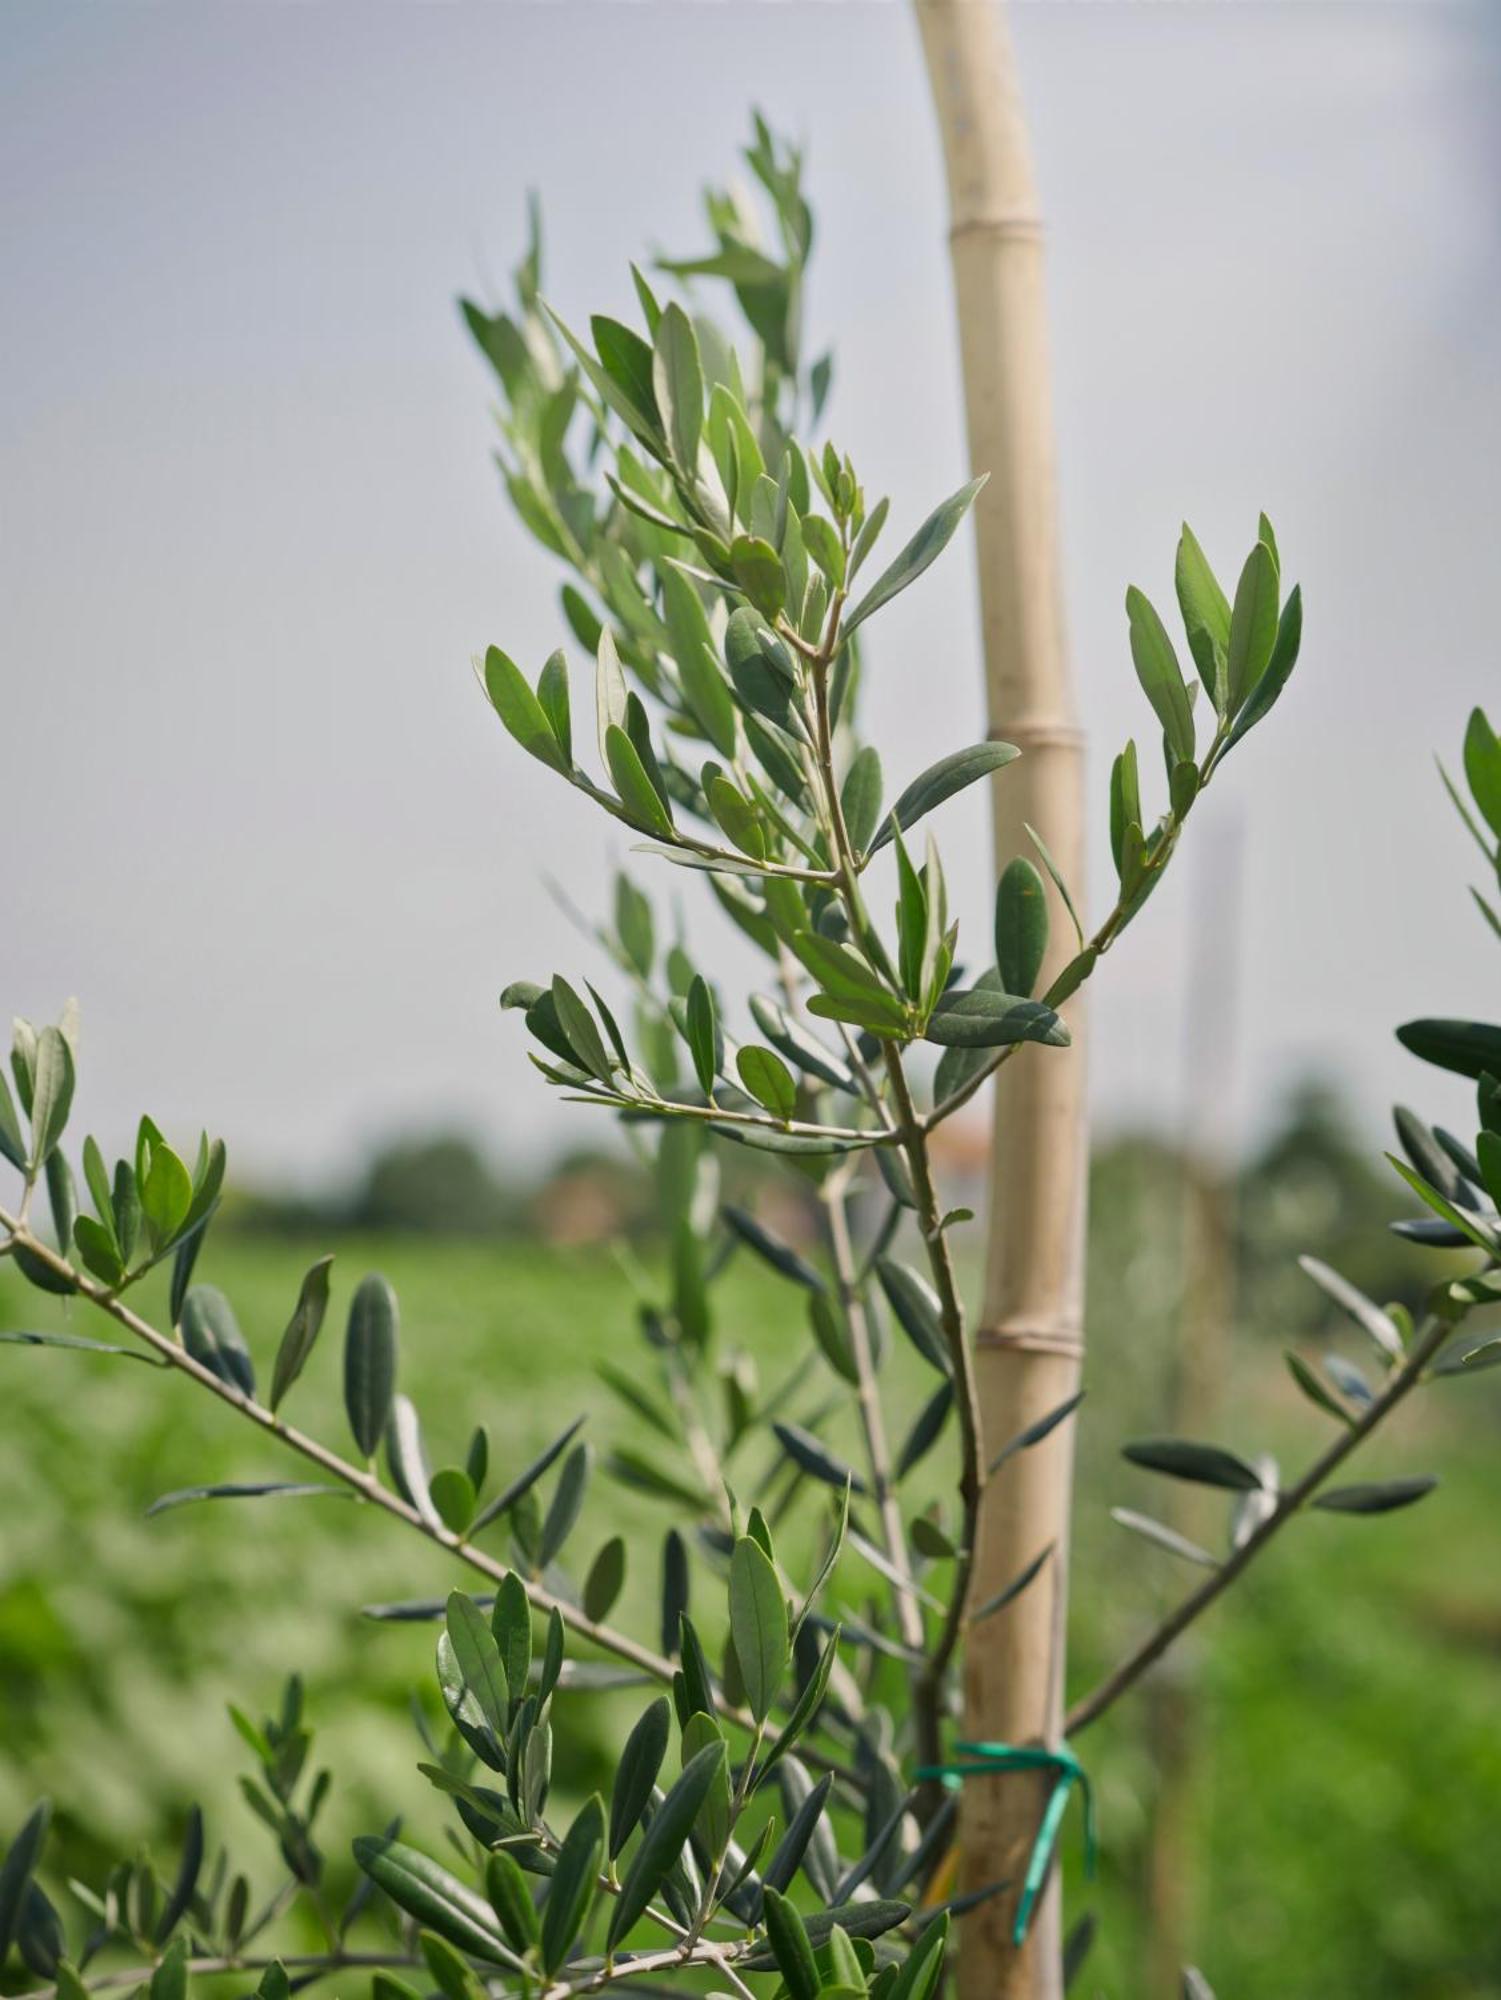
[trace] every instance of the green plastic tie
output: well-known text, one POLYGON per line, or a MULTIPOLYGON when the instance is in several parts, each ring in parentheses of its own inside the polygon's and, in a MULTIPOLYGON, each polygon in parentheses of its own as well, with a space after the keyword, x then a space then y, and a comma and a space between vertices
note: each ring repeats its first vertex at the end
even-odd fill
POLYGON ((996 1742, 959 1741, 954 1745, 962 1760, 918 1769, 917 1779, 940 1779, 955 1788, 964 1777, 995 1776, 1012 1771, 1052 1772, 1055 1778, 1031 1850, 1013 1925, 1013 1942, 1019 1947, 1023 1942, 1057 1842, 1062 1819, 1075 1784, 1081 1788, 1084 1805, 1085 1866, 1091 1877, 1095 1870, 1097 1847, 1093 1792, 1087 1773, 1065 1742, 1054 1748, 1018 1747, 996 1742))

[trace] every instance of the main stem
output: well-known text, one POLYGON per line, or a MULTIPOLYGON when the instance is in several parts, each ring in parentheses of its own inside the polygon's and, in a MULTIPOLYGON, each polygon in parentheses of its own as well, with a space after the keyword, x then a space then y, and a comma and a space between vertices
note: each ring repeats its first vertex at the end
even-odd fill
POLYGON ((856 1374, 856 1397, 886 1553, 903 1582, 893 1587, 894 1609, 903 1643, 910 1651, 921 1652, 925 1644, 921 1611, 915 1595, 905 1532, 893 1480, 890 1454, 875 1368, 868 1315, 857 1281, 843 1188, 832 1193, 827 1203, 832 1256, 856 1374))
MULTIPOLYGON (((1037 826, 1077 897, 1083 880, 1082 743, 1075 722, 1062 619, 1042 243, 1030 154, 1005 12, 989 0, 915 0, 942 141, 950 200, 952 253, 972 466, 991 475, 975 509, 990 730, 1026 753, 992 792, 997 870, 1028 846, 1023 823, 1037 826)), ((1080 1007, 1069 1016, 1076 1047, 1072 1056, 1007 1064, 997 1082, 986 1286, 974 1357, 984 1428, 1004 1437, 1035 1421, 1077 1391, 1082 1365, 1083 1245, 1087 1145, 1080 1007)), ((1074 1426, 1062 1425, 988 1484, 981 1502, 974 1588, 981 1599, 1001 1590, 1046 1543, 1057 1551, 1042 1578, 987 1628, 985 1645, 966 1649, 965 1726, 970 1737, 1014 1743, 1057 1740, 1061 1719, 1074 1426)), ((1016 1890, 989 1898, 961 1926, 960 2000, 1060 2000, 1061 1916, 1056 1879, 1038 1903, 1024 1946, 1011 1946, 1016 1890)), ((978 1889, 1001 1878, 1019 1885, 1044 1802, 1045 1781, 1014 1775, 970 1784, 963 1795, 961 1890, 978 1889)), ((1061 941, 1069 926, 1055 899, 1052 932, 1061 941)))
MULTIPOLYGON (((923 1241, 940 1308, 940 1321, 951 1364, 961 1443, 960 1502, 963 1517, 948 1606, 935 1643, 913 1685, 914 1728, 918 1757, 925 1766, 941 1762, 943 1701, 947 1672, 962 1632, 970 1593, 983 1479, 983 1429, 963 1310, 931 1170, 928 1129, 915 1104, 898 1044, 887 1040, 881 1046, 895 1114, 894 1137, 906 1160, 912 1182, 923 1241)), ((834 763, 827 674, 829 660, 837 643, 837 623, 832 621, 823 656, 812 663, 816 759, 842 901, 854 935, 861 936, 870 928, 859 885, 858 865, 846 827, 834 763)))

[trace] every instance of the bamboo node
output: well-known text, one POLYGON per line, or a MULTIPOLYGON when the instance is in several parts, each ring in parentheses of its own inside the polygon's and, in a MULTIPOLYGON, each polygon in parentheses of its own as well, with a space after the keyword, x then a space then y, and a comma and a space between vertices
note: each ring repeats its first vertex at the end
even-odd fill
POLYGON ((985 235, 1007 239, 1042 240, 1045 232, 1042 218, 1034 212, 1023 210, 1003 210, 963 218, 954 222, 949 229, 949 240, 952 245, 968 235, 985 235))
POLYGON ((1021 1351, 1052 1354, 1083 1359, 1085 1344, 1081 1333, 1044 1325, 1021 1322, 1009 1322, 1001 1326, 980 1327, 973 1336, 976 1349, 1021 1351))
POLYGON ((1082 749, 1086 739, 1082 729, 1072 724, 1046 721, 1030 722, 1020 719, 1012 723, 996 725, 987 732, 988 740, 1012 742, 1038 748, 1082 749))

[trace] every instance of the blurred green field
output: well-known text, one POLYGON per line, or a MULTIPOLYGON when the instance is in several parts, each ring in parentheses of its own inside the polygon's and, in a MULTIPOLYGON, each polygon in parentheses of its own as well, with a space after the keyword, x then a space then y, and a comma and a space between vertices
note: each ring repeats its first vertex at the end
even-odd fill
MULTIPOLYGON (((431 1627, 363 1621, 361 1604, 444 1593, 462 1574, 430 1547, 358 1504, 320 1500, 213 1503, 144 1518, 153 1497, 207 1480, 297 1477, 271 1444, 189 1385, 105 1358, 0 1347, 0 1704, 0 1831, 44 1790, 57 1802, 66 1867, 94 1880, 111 1852, 169 1843, 193 1798, 240 1854, 273 1862, 234 1781, 247 1760, 224 1714, 231 1699, 259 1713, 293 1668, 306 1677, 309 1715, 340 1785, 324 1830, 331 1853, 399 1812, 420 1844, 436 1845, 445 1815, 421 1777, 407 1703, 416 1688, 432 1709, 431 1627)), ((1369 1454, 1363 1473, 1440 1470, 1444 1487, 1422 1506, 1382 1521, 1316 1516, 1296 1526, 1185 1650, 1208 1747, 1199 1766, 1190 1892, 1192 1949, 1224 2000, 1501 2000, 1501 1941, 1495 1868, 1501 1812, 1501 1470, 1494 1376, 1430 1391, 1369 1454)), ((584 1410, 597 1445, 632 1429, 591 1372, 600 1358, 637 1363, 631 1300, 609 1253, 397 1238, 304 1246, 223 1233, 211 1239, 199 1274, 229 1292, 264 1374, 310 1256, 337 1248, 331 1326, 288 1412, 303 1427, 342 1442, 337 1330, 354 1281, 374 1267, 401 1296, 403 1387, 439 1418, 433 1462, 460 1457, 470 1425, 485 1422, 502 1477, 584 1410)), ((1195 1575, 1109 1523, 1110 1503, 1161 1510, 1161 1483, 1118 1460, 1121 1440, 1159 1426, 1170 1288, 1117 1211, 1096 1229, 1073 1646, 1078 1690, 1195 1575)), ((1086 1884, 1070 1851, 1070 1907, 1097 1910, 1103 1928, 1078 1991, 1132 2000, 1146 1993, 1142 1931, 1155 1788, 1146 1699, 1137 1695, 1079 1746, 1099 1785, 1101 1879, 1086 1884)), ((1220 1435, 1241 1450, 1271 1446, 1299 1463, 1325 1431, 1282 1374, 1276 1340, 1240 1335, 1220 1435)), ((596 1475, 578 1545, 586 1555, 617 1530, 630 1541, 634 1566, 614 1621, 656 1640, 657 1552, 671 1512, 596 1475)), ((716 1340, 746 1346, 773 1380, 806 1340, 796 1297, 742 1256, 721 1291, 716 1340)), ((568 1792, 609 1783, 611 1707, 577 1697, 594 1720, 556 1776, 568 1792)), ((0 1266, 0 1326, 89 1325, 0 1266)), ((894 1399, 914 1409, 922 1387, 903 1353, 892 1356, 894 1399)), ((846 1558, 835 1592, 852 1603, 877 1580, 846 1558)), ((935 1485, 914 1473, 914 1507, 935 1485)), ((736 1478, 750 1498, 756 1466, 736 1478)))

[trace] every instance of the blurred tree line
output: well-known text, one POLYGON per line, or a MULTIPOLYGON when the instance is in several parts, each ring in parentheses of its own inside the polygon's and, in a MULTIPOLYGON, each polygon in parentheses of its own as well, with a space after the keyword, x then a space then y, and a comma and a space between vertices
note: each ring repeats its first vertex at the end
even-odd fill
MULTIPOLYGON (((1293 1090, 1267 1138, 1240 1163, 1228 1186, 1235 1317, 1286 1344, 1328 1322, 1327 1304, 1297 1269, 1297 1256, 1312 1247, 1372 1297, 1411 1299, 1422 1285, 1430 1260, 1385 1227, 1400 1206, 1395 1183, 1340 1096, 1311 1082, 1293 1090)), ((288 1196, 241 1189, 233 1204, 231 1224, 251 1234, 302 1236, 344 1232, 479 1239, 518 1238, 564 1246, 648 1237, 655 1213, 646 1167, 624 1150, 578 1149, 564 1153, 528 1177, 505 1174, 473 1134, 447 1131, 395 1137, 377 1145, 350 1186, 288 1196)), ((1136 1323, 1173 1325, 1182 1277, 1182 1228, 1198 1167, 1170 1138, 1128 1133, 1108 1138, 1096 1149, 1091 1182, 1091 1255, 1109 1293, 1136 1323)), ((776 1204, 774 1221, 793 1240, 808 1241, 818 1227, 818 1205, 810 1186, 805 1202, 753 1160, 726 1163, 737 1199, 776 1204)), ((956 1200, 973 1196, 984 1151, 959 1132, 943 1165, 956 1200)))

